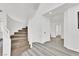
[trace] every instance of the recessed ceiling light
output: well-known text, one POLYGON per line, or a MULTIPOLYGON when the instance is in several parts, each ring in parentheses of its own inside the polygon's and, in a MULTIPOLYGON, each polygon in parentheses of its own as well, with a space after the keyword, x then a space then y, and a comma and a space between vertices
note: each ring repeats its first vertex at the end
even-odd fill
POLYGON ((52 14, 52 12, 49 12, 49 14, 52 14))

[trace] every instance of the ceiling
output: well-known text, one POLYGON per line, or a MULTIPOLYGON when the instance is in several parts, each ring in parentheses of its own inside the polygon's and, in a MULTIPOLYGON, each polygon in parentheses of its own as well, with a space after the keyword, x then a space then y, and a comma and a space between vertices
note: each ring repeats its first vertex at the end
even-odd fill
POLYGON ((0 10, 2 10, 6 13, 12 18, 18 20, 25 20, 30 18, 28 17, 32 17, 38 8, 39 4, 40 3, 0 3, 0 10))
POLYGON ((54 9, 49 10, 48 12, 43 15, 44 16, 49 19, 51 19, 55 16, 58 16, 64 13, 65 9, 66 11, 67 9, 77 5, 79 5, 79 3, 66 3, 54 9))

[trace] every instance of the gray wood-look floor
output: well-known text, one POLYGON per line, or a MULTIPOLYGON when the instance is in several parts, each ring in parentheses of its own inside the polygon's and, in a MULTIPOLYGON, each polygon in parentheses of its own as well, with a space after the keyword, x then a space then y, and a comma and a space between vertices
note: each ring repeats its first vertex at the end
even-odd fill
MULTIPOLYGON (((79 52, 76 52, 68 49, 64 47, 64 40, 59 38, 55 38, 50 41, 46 42, 43 44, 37 42, 33 43, 33 47, 32 48, 25 51, 18 55, 16 56, 79 56, 79 52)), ((0 54, 1 56, 1 52, 0 54)), ((2 47, 2 46, 1 45, 1 47, 2 47)))
POLYGON ((33 47, 30 49, 22 53, 20 56, 79 56, 79 52, 76 52, 68 49, 64 47, 64 44, 63 39, 55 38, 57 39, 54 39, 50 41, 46 42, 43 44, 37 42, 33 43, 33 47))

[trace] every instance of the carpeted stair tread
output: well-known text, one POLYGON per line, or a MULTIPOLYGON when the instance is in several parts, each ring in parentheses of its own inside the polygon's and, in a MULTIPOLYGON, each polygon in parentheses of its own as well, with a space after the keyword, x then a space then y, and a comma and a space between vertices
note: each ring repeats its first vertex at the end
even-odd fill
POLYGON ((12 40, 26 40, 28 39, 24 37, 18 38, 14 37, 16 38, 12 38, 12 40))

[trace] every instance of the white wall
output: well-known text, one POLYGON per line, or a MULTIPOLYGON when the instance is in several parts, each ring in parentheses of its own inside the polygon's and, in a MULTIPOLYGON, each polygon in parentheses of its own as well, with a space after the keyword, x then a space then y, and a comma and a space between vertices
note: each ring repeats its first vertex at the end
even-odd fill
POLYGON ((43 16, 46 11, 47 13, 47 11, 55 8, 63 4, 59 3, 60 4, 54 4, 44 3, 46 4, 41 3, 35 15, 32 20, 29 21, 29 31, 28 36, 30 37, 28 37, 31 42, 38 42, 43 43, 50 40, 50 20, 45 18, 44 16, 43 16))
POLYGON ((71 49, 75 51, 78 51, 79 53, 79 35, 78 22, 77 12, 79 11, 79 5, 74 7, 68 9, 68 10, 65 11, 64 16, 64 46, 69 49, 71 49))
POLYGON ((13 32, 18 32, 18 30, 22 30, 20 29, 25 28, 27 23, 26 23, 19 21, 14 20, 10 17, 8 15, 7 22, 7 27, 10 32, 10 35, 13 35, 15 33, 13 32))
POLYGON ((17 31, 23 27, 27 26, 28 24, 29 19, 31 19, 34 15, 37 9, 35 8, 38 8, 38 4, 34 4, 30 3, 29 4, 27 3, 4 3, 0 4, 0 10, 3 10, 4 13, 5 11, 6 15, 7 13, 9 17, 8 18, 8 26, 7 24, 9 31, 10 29, 10 33, 12 36, 13 33, 17 31), (35 6, 37 7, 34 7, 35 6))
POLYGON ((40 33, 41 37, 41 43, 43 43, 47 41, 50 41, 50 20, 45 18, 46 17, 42 16, 39 18, 41 19, 40 22, 41 20, 40 25, 41 35, 40 33))
POLYGON ((50 31, 49 20, 44 18, 44 17, 40 15, 38 16, 36 17, 38 18, 35 18, 29 22, 32 24, 29 24, 29 34, 28 35, 30 40, 31 38, 32 42, 37 42, 44 43, 44 42, 49 40, 50 35, 50 31), (46 33, 45 34, 45 32, 46 32, 46 33))

